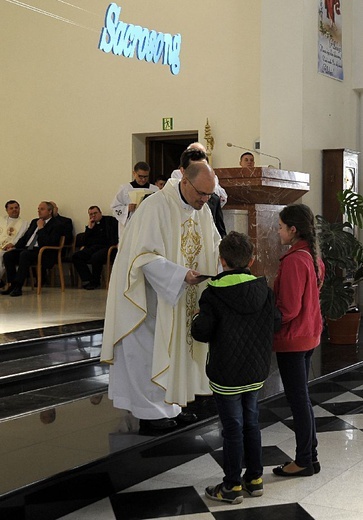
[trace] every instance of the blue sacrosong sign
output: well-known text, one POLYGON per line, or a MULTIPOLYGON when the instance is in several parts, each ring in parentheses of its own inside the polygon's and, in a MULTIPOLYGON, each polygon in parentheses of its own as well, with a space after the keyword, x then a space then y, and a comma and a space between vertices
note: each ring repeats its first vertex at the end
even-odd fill
POLYGON ((105 20, 105 25, 102 29, 98 48, 107 53, 111 52, 117 56, 123 56, 129 58, 135 57, 140 60, 156 63, 162 60, 162 64, 169 65, 171 73, 175 75, 179 73, 180 69, 180 58, 181 38, 180 34, 173 35, 166 33, 162 33, 135 25, 126 23, 119 20, 121 9, 116 3, 111 3, 106 11, 105 20))

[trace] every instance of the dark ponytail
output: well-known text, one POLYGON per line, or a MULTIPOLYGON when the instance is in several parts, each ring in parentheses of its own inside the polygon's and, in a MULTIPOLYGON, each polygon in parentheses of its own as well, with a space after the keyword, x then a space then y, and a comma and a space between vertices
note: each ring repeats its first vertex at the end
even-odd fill
POLYGON ((321 284, 318 262, 317 240, 316 235, 315 222, 314 215, 309 207, 303 204, 292 204, 285 207, 279 214, 281 221, 289 227, 295 226, 298 237, 307 241, 313 260, 318 286, 321 284))

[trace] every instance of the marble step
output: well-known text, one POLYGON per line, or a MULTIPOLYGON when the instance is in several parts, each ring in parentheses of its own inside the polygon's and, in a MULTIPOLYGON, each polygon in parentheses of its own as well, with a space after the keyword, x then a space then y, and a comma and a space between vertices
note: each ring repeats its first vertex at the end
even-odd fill
POLYGON ((0 387, 0 422, 21 417, 38 411, 40 412, 46 410, 87 397, 106 393, 108 382, 108 367, 103 365, 98 364, 93 366, 83 367, 63 372, 59 372, 56 376, 30 379, 25 381, 21 381, 0 387))
POLYGON ((100 354, 102 339, 102 332, 96 331, 67 336, 63 335, 29 341, 14 342, 10 344, 1 345, 0 352, 0 421, 12 419, 24 415, 44 410, 93 395, 106 393, 107 389, 109 365, 100 362, 100 354))
POLYGON ((84 335, 65 337, 60 337, 32 342, 7 345, 0 348, 0 387, 11 382, 33 378, 37 378, 55 372, 69 368, 98 363, 99 361, 102 338, 102 333, 96 333, 84 335))

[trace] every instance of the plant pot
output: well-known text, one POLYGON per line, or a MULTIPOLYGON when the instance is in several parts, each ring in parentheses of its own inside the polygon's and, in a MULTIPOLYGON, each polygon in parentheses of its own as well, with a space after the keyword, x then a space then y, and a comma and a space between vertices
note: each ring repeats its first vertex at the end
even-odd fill
POLYGON ((349 313, 349 312, 337 320, 326 319, 328 330, 329 342, 333 344, 344 344, 349 345, 358 343, 361 314, 360 312, 355 312, 349 313))

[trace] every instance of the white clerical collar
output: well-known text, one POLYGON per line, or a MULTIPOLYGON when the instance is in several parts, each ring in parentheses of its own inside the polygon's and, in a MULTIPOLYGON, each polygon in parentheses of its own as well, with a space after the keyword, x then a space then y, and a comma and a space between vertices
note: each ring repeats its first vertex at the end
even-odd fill
POLYGON ((180 185, 180 180, 178 179, 179 181, 175 186, 176 189, 183 209, 189 210, 193 210, 194 208, 186 201, 182 195, 180 185))

